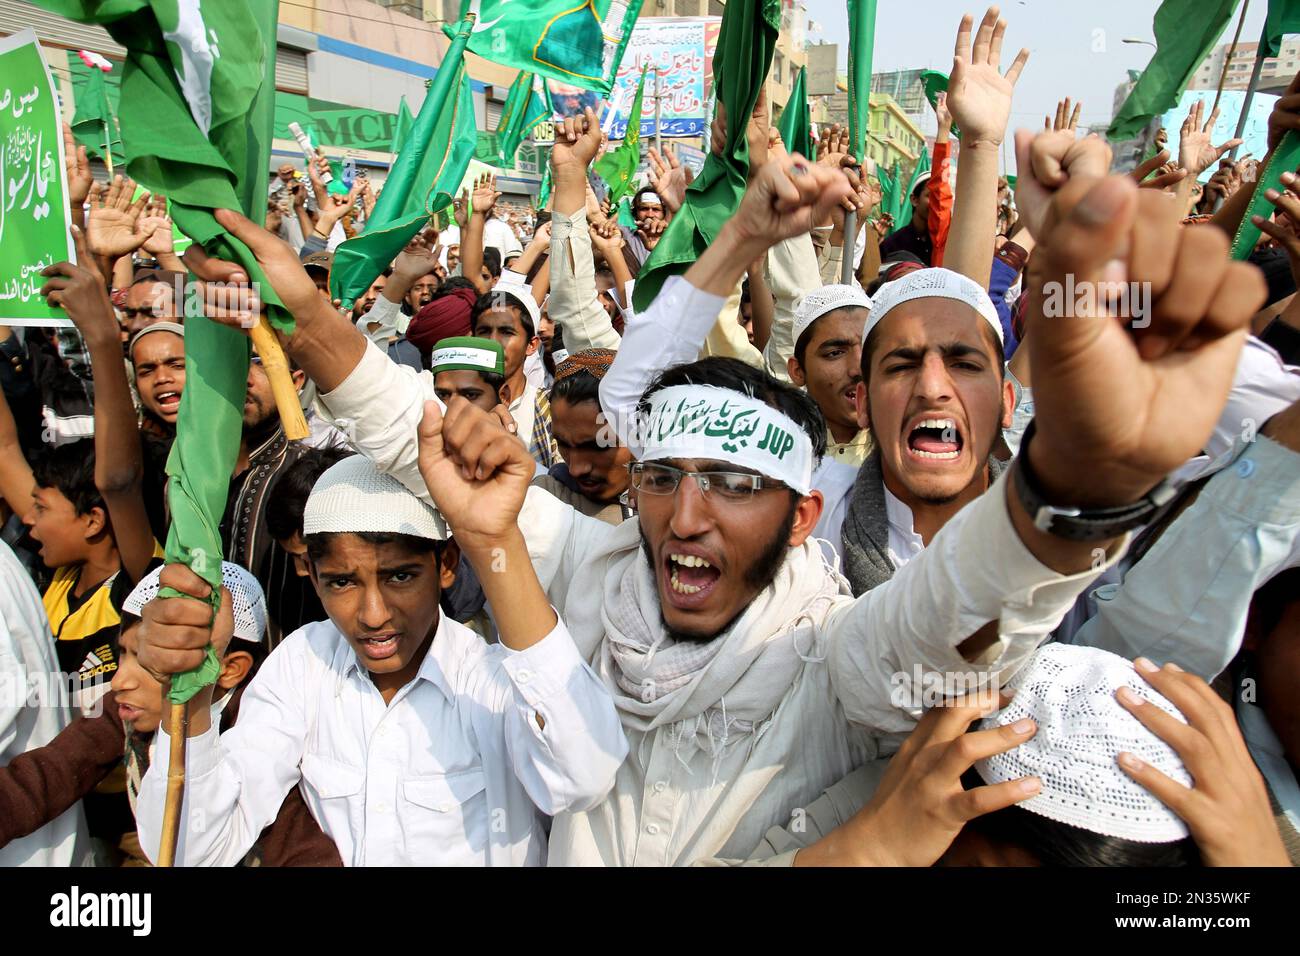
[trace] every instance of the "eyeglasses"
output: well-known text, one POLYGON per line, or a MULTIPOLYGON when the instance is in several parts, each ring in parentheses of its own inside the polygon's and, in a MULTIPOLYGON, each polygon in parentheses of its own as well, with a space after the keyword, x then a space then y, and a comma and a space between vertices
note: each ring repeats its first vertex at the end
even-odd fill
POLYGON ((689 476, 694 478, 703 496, 729 502, 744 502, 750 500, 760 490, 787 487, 783 483, 754 474, 722 471, 688 471, 657 463, 633 462, 628 465, 633 488, 640 493, 658 496, 665 496, 675 494, 683 477, 689 476))

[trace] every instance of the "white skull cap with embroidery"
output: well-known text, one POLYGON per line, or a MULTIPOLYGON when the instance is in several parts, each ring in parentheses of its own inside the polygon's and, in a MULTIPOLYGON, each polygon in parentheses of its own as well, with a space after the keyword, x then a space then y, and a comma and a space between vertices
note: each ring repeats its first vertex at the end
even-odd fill
POLYGON ((304 509, 303 534, 372 532, 408 535, 435 540, 446 540, 449 535, 443 518, 435 509, 410 491, 395 478, 380 471, 373 462, 361 455, 352 455, 338 462, 321 474, 310 494, 304 509))
POLYGON ((981 722, 981 729, 990 729, 1030 717, 1039 727, 1033 738, 1005 753, 978 761, 975 768, 986 783, 993 784, 1035 775, 1043 782, 1041 792, 1016 806, 1050 819, 1096 833, 1143 843, 1169 843, 1189 836, 1186 824, 1157 798, 1125 774, 1116 762, 1117 753, 1127 750, 1177 782, 1190 787, 1193 781, 1175 752, 1120 705, 1114 694, 1123 685, 1185 724, 1186 720, 1173 704, 1141 678, 1130 661, 1099 648, 1052 643, 1039 648, 1032 659, 1007 685, 1016 693, 1008 707, 981 722))
POLYGON ((796 345, 802 336, 817 319, 838 308, 855 307, 871 310, 874 301, 857 285, 830 284, 813 290, 800 297, 796 304, 793 322, 793 341, 796 345))
MULTIPOLYGON (((262 588, 252 574, 243 567, 228 561, 222 561, 222 584, 231 594, 234 619, 234 637, 254 643, 263 643, 266 635, 268 614, 262 588)), ((141 617, 144 606, 156 597, 160 589, 160 577, 162 569, 161 565, 148 573, 132 590, 123 603, 122 612, 141 617)))
POLYGON ((863 338, 895 307, 916 299, 934 297, 951 299, 967 304, 986 320, 995 332, 1000 343, 1004 341, 1002 324, 993 302, 983 287, 969 278, 951 270, 939 267, 916 270, 881 287, 874 297, 874 306, 864 327, 863 338))

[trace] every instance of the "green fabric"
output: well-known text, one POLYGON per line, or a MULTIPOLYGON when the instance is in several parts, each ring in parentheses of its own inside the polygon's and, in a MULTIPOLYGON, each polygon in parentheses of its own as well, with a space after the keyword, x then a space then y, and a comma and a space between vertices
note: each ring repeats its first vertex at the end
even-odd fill
POLYGON ((637 226, 636 220, 632 210, 630 197, 624 197, 619 203, 617 209, 617 220, 620 225, 630 229, 635 230, 637 226))
POLYGON ((636 311, 645 312, 669 276, 682 273, 711 244, 726 221, 735 213, 744 194, 750 162, 746 129, 770 66, 780 25, 780 0, 732 0, 725 7, 714 60, 714 86, 727 118, 727 140, 719 156, 710 150, 699 175, 687 188, 684 205, 671 221, 639 273, 633 297, 636 311))
POLYGON ((914 169, 906 191, 900 194, 900 214, 896 222, 901 225, 911 221, 913 211, 911 196, 919 177, 924 173, 930 170, 930 159, 927 149, 923 146, 914 169))
POLYGON ((1233 259, 1244 260, 1253 252, 1262 232, 1251 220, 1256 214, 1267 220, 1274 212, 1275 208, 1264 195, 1270 188, 1285 194, 1280 178, 1282 173, 1300 167, 1300 137, 1293 131, 1288 131, 1272 154, 1268 163, 1259 170, 1257 182, 1250 206, 1239 227, 1232 245, 1231 254, 1233 259))
POLYGON ((121 140, 109 95, 109 85, 102 70, 92 67, 85 72, 82 84, 78 86, 74 80, 76 111, 70 125, 75 139, 94 155, 104 157, 108 148, 112 148, 112 159, 115 166, 125 163, 125 158, 121 150, 121 140))
POLYGON ((393 164, 364 233, 337 246, 330 274, 331 295, 349 308, 435 213, 451 203, 474 153, 476 134, 471 87, 464 63, 464 53, 470 34, 470 21, 463 21, 430 87, 402 151, 393 164))
POLYGON ((1300 33, 1300 3, 1295 0, 1269 0, 1264 30, 1263 48, 1259 54, 1265 57, 1276 57, 1280 51, 1281 42, 1284 35, 1300 33))
POLYGON ((510 88, 498 125, 495 161, 502 168, 513 168, 518 147, 534 126, 550 117, 552 113, 551 104, 543 81, 531 73, 521 71, 510 88))
POLYGON ((414 124, 414 117, 410 110, 404 95, 402 95, 393 134, 390 152, 395 159, 399 155, 414 124))
POLYGON ((782 140, 788 152, 798 153, 809 159, 816 159, 815 147, 811 135, 811 118, 808 103, 806 87, 806 67, 801 67, 795 81, 785 107, 779 119, 778 127, 782 140))
POLYGON ((430 354, 430 370, 435 375, 442 371, 459 370, 468 370, 478 372, 486 371, 505 376, 504 348, 493 339, 470 336, 456 336, 442 339, 435 344, 430 354), (486 367, 471 360, 464 350, 489 351, 494 357, 492 367, 486 367))
MULTIPOLYGON (((256 283, 276 325, 291 330, 292 320, 257 267, 251 252, 223 231, 211 211, 220 208, 239 209, 259 222, 265 210, 274 103, 274 67, 278 2, 270 0, 186 6, 184 22, 177 0, 41 0, 40 5, 69 19, 102 25, 127 51, 121 82, 120 126, 129 175, 153 190, 163 192, 171 199, 173 217, 182 231, 217 257, 238 262, 256 283), (195 58, 194 51, 213 50, 207 72, 195 58)), ((186 372, 176 437, 167 465, 172 523, 166 546, 167 563, 186 563, 212 587, 210 603, 215 612, 220 603, 222 546, 219 527, 240 442, 249 353, 248 339, 238 331, 201 319, 201 302, 186 301, 186 372)), ((200 669, 173 677, 167 698, 183 704, 218 676, 220 665, 210 646, 200 669)))
POLYGON ((642 105, 647 69, 643 70, 629 113, 627 129, 622 142, 618 148, 606 153, 594 163, 593 169, 609 186, 608 200, 615 205, 625 196, 634 191, 632 187, 633 179, 641 160, 641 135, 642 105))
POLYGON ((540 210, 545 208, 550 198, 552 187, 552 169, 548 158, 539 188, 539 192, 537 202, 537 208, 540 210))
POLYGON ((1220 36, 1241 0, 1165 0, 1155 14, 1153 29, 1158 49, 1107 130, 1107 137, 1116 142, 1135 139, 1151 121, 1177 105, 1186 86, 1220 36))
MULTIPOLYGON (((644 0, 520 0, 479 0, 478 18, 468 45, 470 51, 492 62, 541 75, 565 83, 609 94, 644 0), (623 10, 621 21, 617 18, 618 10, 623 10)), ((463 21, 476 0, 462 0, 459 16, 463 21)), ((450 23, 443 30, 451 38, 457 29, 450 23)))
MULTIPOLYGON (((919 75, 925 89, 925 94, 932 108, 937 109, 937 98, 939 93, 947 91, 949 83, 949 76, 939 71, 933 70, 925 70, 919 75)), ((951 127, 951 135, 960 138, 960 130, 954 122, 951 127)))
POLYGON ((893 216, 897 208, 897 176, 883 167, 877 167, 877 174, 880 184, 881 194, 880 211, 881 215, 888 214, 893 216))
POLYGON ((860 161, 866 156, 865 148, 869 123, 869 93, 871 80, 877 0, 848 0, 849 26, 848 85, 848 115, 850 154, 860 161))

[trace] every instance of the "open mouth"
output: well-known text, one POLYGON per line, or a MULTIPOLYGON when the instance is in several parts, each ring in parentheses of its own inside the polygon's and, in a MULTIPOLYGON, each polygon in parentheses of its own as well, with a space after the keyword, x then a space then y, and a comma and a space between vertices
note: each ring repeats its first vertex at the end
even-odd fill
POLYGON ((952 461, 960 456, 964 443, 962 435, 954 420, 947 418, 926 418, 915 423, 907 436, 907 446, 909 454, 916 459, 936 461, 952 461))
POLYGON ((360 650, 369 660, 383 660, 391 657, 397 652, 401 637, 399 633, 391 633, 368 638, 358 638, 357 643, 360 650))
POLYGON ((169 391, 155 395, 155 399, 161 411, 166 412, 173 412, 177 410, 179 406, 181 395, 179 392, 169 391))
POLYGON ((674 606, 684 608, 695 607, 706 599, 722 574, 705 556, 675 551, 667 554, 664 563, 664 569, 669 599, 674 606))
POLYGON ((145 713, 142 709, 118 700, 119 719, 124 722, 136 722, 145 713))

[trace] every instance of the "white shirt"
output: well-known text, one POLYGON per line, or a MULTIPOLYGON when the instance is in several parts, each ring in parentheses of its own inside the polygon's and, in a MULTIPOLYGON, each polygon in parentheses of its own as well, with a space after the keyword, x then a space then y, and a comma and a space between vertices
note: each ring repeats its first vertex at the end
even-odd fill
MULTIPOLYGON (((40 596, 28 574, 6 543, 0 540, 0 765, 5 765, 23 753, 46 745, 68 725, 72 715, 55 653, 53 639, 40 596)), ((84 817, 80 802, 33 833, 0 847, 0 867, 80 865, 86 849, 84 817)))
MULTIPOLYGON (((308 624, 272 651, 242 697, 238 723, 218 739, 216 727, 188 742, 187 794, 177 855, 184 865, 235 865, 278 814, 284 796, 299 781, 305 801, 347 865, 537 865, 545 861, 544 815, 585 808, 606 795, 627 746, 609 695, 578 654, 562 622, 542 641, 522 652, 484 643, 475 633, 442 615, 418 675, 386 704, 342 633, 330 621, 308 624)), ((136 810, 141 846, 152 856, 159 844, 170 746, 162 730, 155 759, 144 779, 136 810)))
POLYGON ((522 246, 519 239, 507 222, 495 217, 491 217, 486 220, 483 231, 483 241, 484 247, 494 247, 500 252, 503 268, 506 255, 522 252, 522 246))
POLYGON ((886 515, 889 531, 888 550, 890 559, 896 568, 900 568, 920 554, 926 548, 923 539, 914 529, 914 517, 909 507, 889 491, 888 487, 883 487, 886 507, 886 515))

